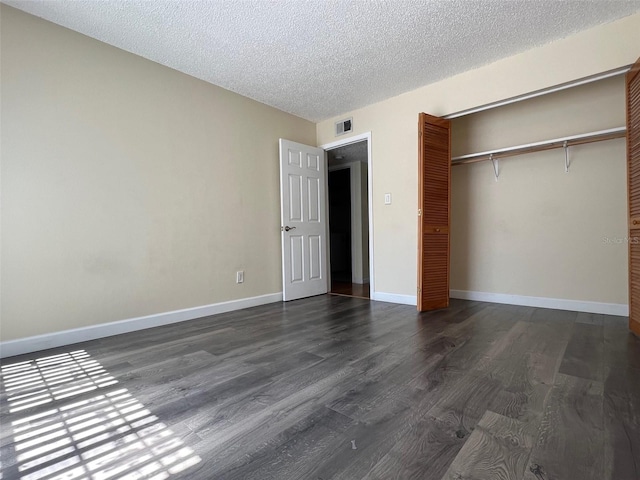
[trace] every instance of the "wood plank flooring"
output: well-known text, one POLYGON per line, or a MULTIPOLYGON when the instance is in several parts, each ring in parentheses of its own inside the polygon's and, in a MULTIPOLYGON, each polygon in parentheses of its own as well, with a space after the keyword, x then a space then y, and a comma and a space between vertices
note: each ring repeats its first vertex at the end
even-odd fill
POLYGON ((640 340, 628 332, 625 318, 457 300, 448 309, 420 314, 413 307, 339 296, 326 295, 292 302, 267 305, 4 360, 2 368, 0 454, 2 479, 113 478, 249 479, 272 480, 300 479, 567 480, 640 480, 640 340))
POLYGON ((343 295, 364 298, 370 298, 370 284, 368 283, 360 284, 348 282, 332 281, 330 293, 338 295, 343 295))

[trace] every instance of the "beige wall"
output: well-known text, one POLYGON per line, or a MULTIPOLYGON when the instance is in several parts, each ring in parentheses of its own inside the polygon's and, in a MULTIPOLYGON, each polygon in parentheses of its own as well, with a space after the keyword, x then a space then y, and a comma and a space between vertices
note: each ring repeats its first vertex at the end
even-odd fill
MULTIPOLYGON (((635 15, 494 63, 367 107, 322 122, 317 125, 317 144, 324 144, 334 141, 333 122, 344 117, 353 117, 354 134, 372 131, 374 247, 375 289, 379 292, 415 296, 416 278, 417 226, 416 220, 417 198, 417 114, 422 111, 437 115, 444 115, 616 68, 633 63, 640 54, 640 15, 635 15), (385 191, 393 194, 393 204, 386 206, 382 203, 385 191)), ((621 281, 617 280, 609 285, 596 284, 587 291, 577 288, 530 289, 526 285, 517 290, 524 295, 542 295, 551 297, 609 302, 624 302, 626 296, 620 295, 619 287, 621 281)), ((483 291, 490 291, 499 284, 492 280, 485 283, 463 283, 454 276, 452 287, 468 285, 483 291)), ((455 174, 454 182, 461 182, 461 175, 473 175, 474 171, 489 168, 485 163, 455 174)), ((573 172, 566 179, 560 175, 562 181, 573 182, 578 178, 579 172, 573 172)), ((518 166, 514 168, 526 169, 527 159, 516 161, 518 166)), ((512 188, 505 177, 499 188, 512 188)), ((612 209, 619 205, 619 196, 610 205, 612 209)), ((618 176, 612 182, 620 187, 622 179, 618 176)), ((507 279, 501 279, 499 285, 507 285, 507 279)), ((473 264, 469 264, 470 271, 477 267, 473 264)), ((512 290, 495 293, 516 293, 512 290)), ((597 152, 597 145, 589 152, 597 152)))
MULTIPOLYGON (((500 177, 496 183, 491 162, 457 166, 452 169, 451 289, 625 304, 627 300, 627 246, 622 240, 626 235, 627 216, 626 195, 626 152, 624 138, 600 143, 569 148, 570 172, 564 173, 564 153, 563 149, 518 156, 500 160, 500 177)), ((459 155, 536 141, 623 126, 625 122, 624 77, 610 79, 452 120, 453 153, 459 155)))
POLYGON ((315 126, 311 123, 5 6, 1 6, 1 157, 2 244, 1 249, 1 321, 2 341, 281 291, 279 212, 278 137, 309 144, 315 143, 315 126), (245 284, 235 284, 235 271, 245 270, 245 284))

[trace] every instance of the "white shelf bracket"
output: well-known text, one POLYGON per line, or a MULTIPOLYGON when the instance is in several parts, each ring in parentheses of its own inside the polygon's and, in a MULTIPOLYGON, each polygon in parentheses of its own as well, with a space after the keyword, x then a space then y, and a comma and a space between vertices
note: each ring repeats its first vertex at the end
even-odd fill
POLYGON ((569 171, 569 165, 570 165, 568 153, 568 145, 567 141, 564 141, 563 145, 565 156, 565 173, 568 173, 569 171))
POLYGON ((495 178, 496 183, 498 181, 499 173, 499 161, 498 159, 493 157, 493 154, 490 154, 489 158, 491 161, 493 166, 495 178))

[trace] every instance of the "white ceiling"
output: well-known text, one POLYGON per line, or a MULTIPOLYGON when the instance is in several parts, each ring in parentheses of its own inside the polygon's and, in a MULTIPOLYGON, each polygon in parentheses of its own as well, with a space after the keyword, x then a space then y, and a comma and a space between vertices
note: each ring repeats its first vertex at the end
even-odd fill
POLYGON ((317 121, 343 113, 572 34, 640 11, 640 1, 604 0, 279 0, 140 1, 135 0, 1 0, 7 4, 183 72, 312 121, 317 121))

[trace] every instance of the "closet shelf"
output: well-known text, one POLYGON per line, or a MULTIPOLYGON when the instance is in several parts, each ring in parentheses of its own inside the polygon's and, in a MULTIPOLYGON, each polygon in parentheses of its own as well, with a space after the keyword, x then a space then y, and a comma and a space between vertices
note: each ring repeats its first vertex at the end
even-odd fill
POLYGON ((626 137, 626 127, 615 128, 591 132, 583 134, 569 136, 543 141, 526 144, 459 156, 452 158, 452 165, 459 165, 497 159, 529 153, 590 143, 626 137))

